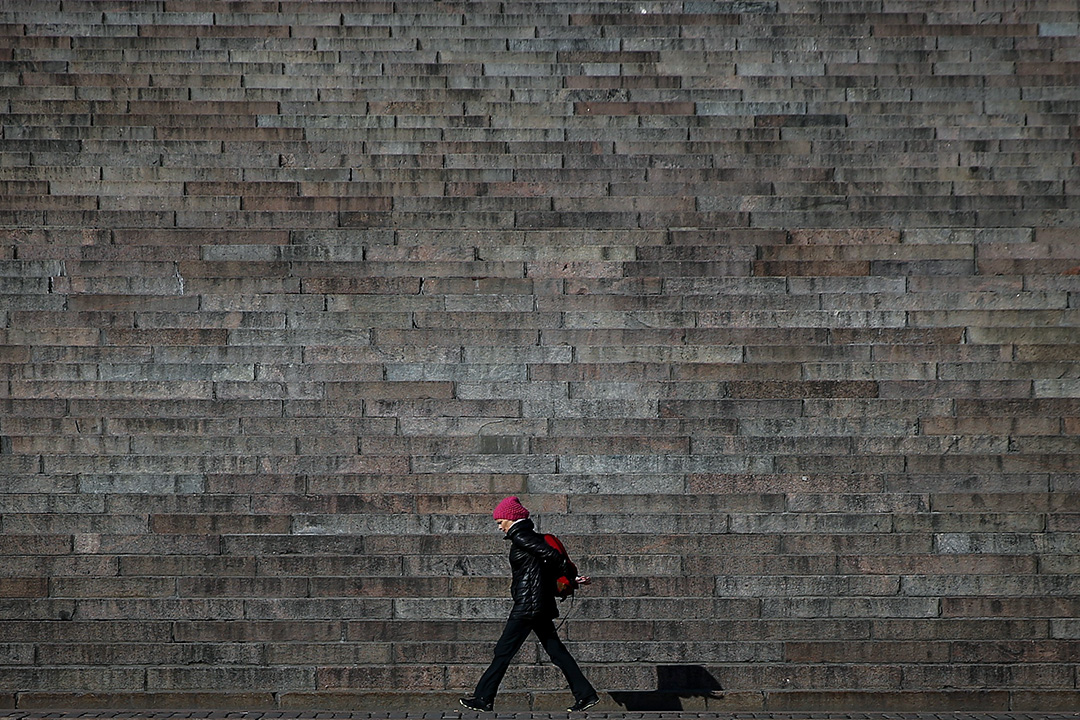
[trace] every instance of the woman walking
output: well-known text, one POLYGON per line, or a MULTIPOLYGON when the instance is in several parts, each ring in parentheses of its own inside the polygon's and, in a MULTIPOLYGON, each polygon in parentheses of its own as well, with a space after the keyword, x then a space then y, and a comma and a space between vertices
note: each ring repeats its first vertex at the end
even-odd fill
MULTIPOLYGON (((500 501, 492 516, 511 544, 509 559, 512 572, 511 593, 514 604, 501 636, 495 646, 493 661, 478 681, 473 695, 460 699, 462 706, 477 711, 492 711, 499 685, 512 659, 531 632, 535 634, 554 664, 563 672, 575 699, 575 703, 568 708, 569 712, 582 711, 599 703, 598 695, 558 636, 553 621, 559 615, 554 593, 556 578, 568 571, 562 554, 546 542, 543 536, 536 532, 528 511, 515 496, 500 501)), ((589 578, 577 578, 579 584, 588 584, 589 578)))

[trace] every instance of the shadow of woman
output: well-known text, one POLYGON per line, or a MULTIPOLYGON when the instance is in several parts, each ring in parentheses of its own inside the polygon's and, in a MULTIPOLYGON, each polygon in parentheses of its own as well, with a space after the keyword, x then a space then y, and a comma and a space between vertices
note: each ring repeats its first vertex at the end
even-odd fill
POLYGON ((683 710, 683 701, 692 698, 720 698, 724 692, 718 680, 712 676, 703 665, 662 665, 657 667, 657 686, 655 690, 645 691, 613 691, 609 693, 614 701, 628 711, 662 711, 683 710))

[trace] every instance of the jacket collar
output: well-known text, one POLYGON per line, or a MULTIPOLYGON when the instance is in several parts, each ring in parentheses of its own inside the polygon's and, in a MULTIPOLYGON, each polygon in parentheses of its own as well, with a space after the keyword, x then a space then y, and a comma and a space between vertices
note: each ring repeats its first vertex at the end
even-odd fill
POLYGON ((513 523, 507 531, 503 539, 509 539, 512 534, 526 529, 531 530, 535 527, 533 521, 528 518, 524 518, 513 523))

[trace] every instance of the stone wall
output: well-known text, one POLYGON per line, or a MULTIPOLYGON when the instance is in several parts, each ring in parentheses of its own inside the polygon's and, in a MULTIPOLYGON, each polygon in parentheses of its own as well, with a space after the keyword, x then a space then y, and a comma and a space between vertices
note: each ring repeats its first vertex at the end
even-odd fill
MULTIPOLYGON (((482 671, 507 610, 506 550, 488 514, 502 495, 518 494, 596 580, 570 608, 563 632, 611 709, 1076 709, 1080 652, 1080 56, 1075 0, 790 0, 371 2, 41 1, 0 3, 0 703, 9 707, 96 706, 451 708, 482 671)), ((565 708, 563 679, 531 642, 506 679, 499 708, 565 708)))

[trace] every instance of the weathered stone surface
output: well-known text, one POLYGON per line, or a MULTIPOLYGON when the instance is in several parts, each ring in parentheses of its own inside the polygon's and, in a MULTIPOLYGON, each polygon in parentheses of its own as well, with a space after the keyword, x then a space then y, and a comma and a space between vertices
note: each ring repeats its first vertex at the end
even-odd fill
MULTIPOLYGON (((131 3, 7 3, 0 19, 0 523, 0 706, 447 710, 481 673, 508 606, 506 552, 488 513, 503 495, 520 494, 544 530, 560 534, 593 584, 582 591, 563 631, 612 711, 1074 710, 1080 586, 1080 264, 1075 2, 772 0, 617 3, 249 3, 225 8, 194 0, 142 9, 131 3)), ((531 643, 509 673, 498 708, 549 711, 566 707, 562 677, 531 643)))

